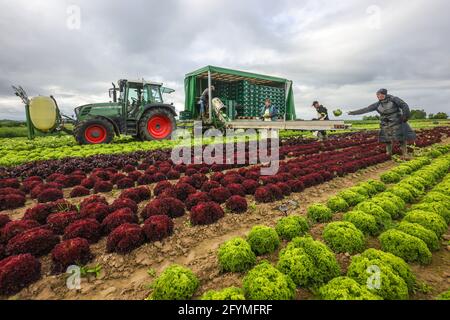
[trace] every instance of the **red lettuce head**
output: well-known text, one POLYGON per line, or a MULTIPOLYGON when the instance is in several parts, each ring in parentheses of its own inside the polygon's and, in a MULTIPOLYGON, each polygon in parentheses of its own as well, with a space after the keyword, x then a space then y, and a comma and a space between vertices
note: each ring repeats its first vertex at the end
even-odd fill
POLYGON ((205 225, 214 223, 220 219, 224 216, 224 212, 220 205, 215 202, 208 202, 206 203, 202 203, 192 208, 190 215, 190 220, 193 225, 205 225))
POLYGON ((145 236, 143 231, 139 225, 135 224, 125 223, 114 229, 108 237, 107 242, 107 252, 115 252, 123 254, 128 253, 140 246, 145 242, 145 236))
POLYGON ((234 195, 227 200, 226 204, 226 208, 232 212, 235 213, 242 213, 246 212, 248 207, 246 198, 238 195, 234 195))
POLYGON ((22 289, 35 282, 41 277, 41 265, 39 261, 30 254, 21 254, 16 256, 12 256, 0 261, 0 295, 12 295, 17 293, 22 289))
POLYGON ((144 233, 148 241, 160 241, 165 238, 169 236, 173 233, 174 225, 172 219, 166 215, 158 215, 156 216, 152 216, 145 220, 143 228, 144 233))
POLYGON ((51 253, 52 263, 52 273, 61 273, 65 272, 68 267, 72 265, 84 265, 90 261, 93 257, 91 253, 89 243, 86 239, 80 238, 75 238, 67 240, 60 243, 55 246, 51 253))

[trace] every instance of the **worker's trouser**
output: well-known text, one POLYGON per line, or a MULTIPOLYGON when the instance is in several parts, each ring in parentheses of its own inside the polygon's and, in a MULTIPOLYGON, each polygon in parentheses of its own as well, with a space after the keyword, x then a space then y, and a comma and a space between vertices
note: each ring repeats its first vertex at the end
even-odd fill
MULTIPOLYGON (((392 156, 393 154, 393 143, 391 142, 387 143, 386 144, 386 151, 388 155, 392 156)), ((402 141, 401 144, 401 151, 403 156, 407 156, 407 143, 406 141, 402 141)))
POLYGON ((318 136, 319 140, 326 140, 327 138, 327 132, 325 131, 318 131, 318 136))
POLYGON ((202 116, 205 112, 205 109, 206 103, 202 98, 199 102, 200 104, 200 113, 202 116))

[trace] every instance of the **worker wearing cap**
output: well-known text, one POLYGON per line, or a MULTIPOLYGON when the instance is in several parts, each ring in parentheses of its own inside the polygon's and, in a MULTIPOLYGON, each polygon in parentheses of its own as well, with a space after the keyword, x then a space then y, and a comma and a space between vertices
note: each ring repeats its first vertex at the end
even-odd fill
MULTIPOLYGON (((203 117, 205 113, 205 109, 209 106, 209 88, 206 88, 202 93, 199 101, 200 107, 200 117, 203 117)), ((215 89, 215 88, 212 84, 211 86, 211 91, 214 91, 215 89)))
POLYGON ((377 93, 378 102, 359 110, 349 112, 348 115, 359 115, 375 111, 380 114, 380 130, 379 141, 386 144, 386 150, 389 155, 393 155, 393 142, 400 142, 402 155, 404 158, 408 158, 407 151, 407 142, 412 141, 416 139, 416 135, 408 123, 407 123, 410 117, 410 110, 408 104, 399 98, 388 94, 387 89, 379 89, 377 93))
MULTIPOLYGON (((313 120, 329 120, 328 112, 327 108, 326 108, 317 101, 314 101, 312 105, 316 110, 318 114, 318 118, 313 120)), ((320 140, 326 139, 326 135, 327 137, 326 131, 319 131, 318 130, 317 135, 320 140)))
POLYGON ((262 117, 264 121, 276 121, 278 117, 278 111, 276 107, 272 104, 270 99, 266 97, 264 105, 261 109, 261 119, 262 117))

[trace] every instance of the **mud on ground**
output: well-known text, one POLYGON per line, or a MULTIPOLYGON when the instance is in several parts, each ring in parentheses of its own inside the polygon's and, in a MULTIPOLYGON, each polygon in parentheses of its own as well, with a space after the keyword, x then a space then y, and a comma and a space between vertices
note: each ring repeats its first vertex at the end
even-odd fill
MULTIPOLYGON (((66 283, 66 274, 50 275, 51 260, 49 256, 41 258, 43 278, 9 299, 145 299, 150 292, 149 285, 166 267, 175 262, 190 268, 202 282, 195 298, 199 297, 205 292, 212 289, 218 290, 230 286, 241 286, 243 275, 235 273, 220 273, 216 255, 218 247, 224 242, 236 236, 245 237, 253 226, 260 224, 274 227, 278 219, 286 215, 277 208, 291 199, 298 203, 298 208, 288 210, 287 214, 306 215, 306 208, 313 203, 323 202, 343 189, 369 179, 376 179, 384 172, 395 166, 395 162, 389 161, 331 181, 318 186, 309 188, 302 192, 293 194, 282 201, 269 204, 255 204, 253 198, 249 197, 249 210, 243 215, 227 214, 217 223, 207 226, 190 226, 188 215, 175 220, 175 233, 161 242, 147 243, 126 256, 113 253, 106 253, 106 237, 90 248, 96 258, 88 265, 93 266, 99 264, 102 268, 99 277, 82 278, 81 290, 68 290, 66 283)), ((450 288, 450 251, 444 242, 443 250, 433 254, 433 263, 427 266, 410 265, 424 289, 411 297, 415 299, 433 299, 436 295, 450 288)), ((344 274, 351 260, 350 254, 338 254, 337 258, 344 274)), ((310 232, 314 238, 320 239, 325 224, 315 224, 310 232)), ((314 299, 313 294, 306 290, 298 289, 297 299, 314 299)), ((278 251, 270 255, 258 258, 259 260, 266 259, 273 262, 277 261, 278 251)), ((368 243, 369 247, 380 248, 377 238, 369 238, 368 243)), ((26 209, 14 210, 14 217, 19 218, 26 209)), ((117 195, 113 193, 108 195, 109 201, 115 199, 117 195)), ((336 214, 334 220, 342 220, 342 215, 336 214)))

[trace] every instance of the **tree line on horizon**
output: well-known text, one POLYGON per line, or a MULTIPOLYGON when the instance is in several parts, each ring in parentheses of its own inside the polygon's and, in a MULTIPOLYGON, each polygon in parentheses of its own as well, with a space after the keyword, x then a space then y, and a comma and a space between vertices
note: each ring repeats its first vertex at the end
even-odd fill
MULTIPOLYGON (((428 114, 422 109, 412 109, 411 112, 411 118, 409 119, 416 120, 422 120, 426 119, 437 120, 445 120, 449 118, 448 114, 444 112, 439 112, 435 114, 432 113, 428 114)), ((378 115, 374 115, 376 116, 365 116, 364 115, 363 120, 367 121, 372 120, 380 120, 380 116, 378 115)))

